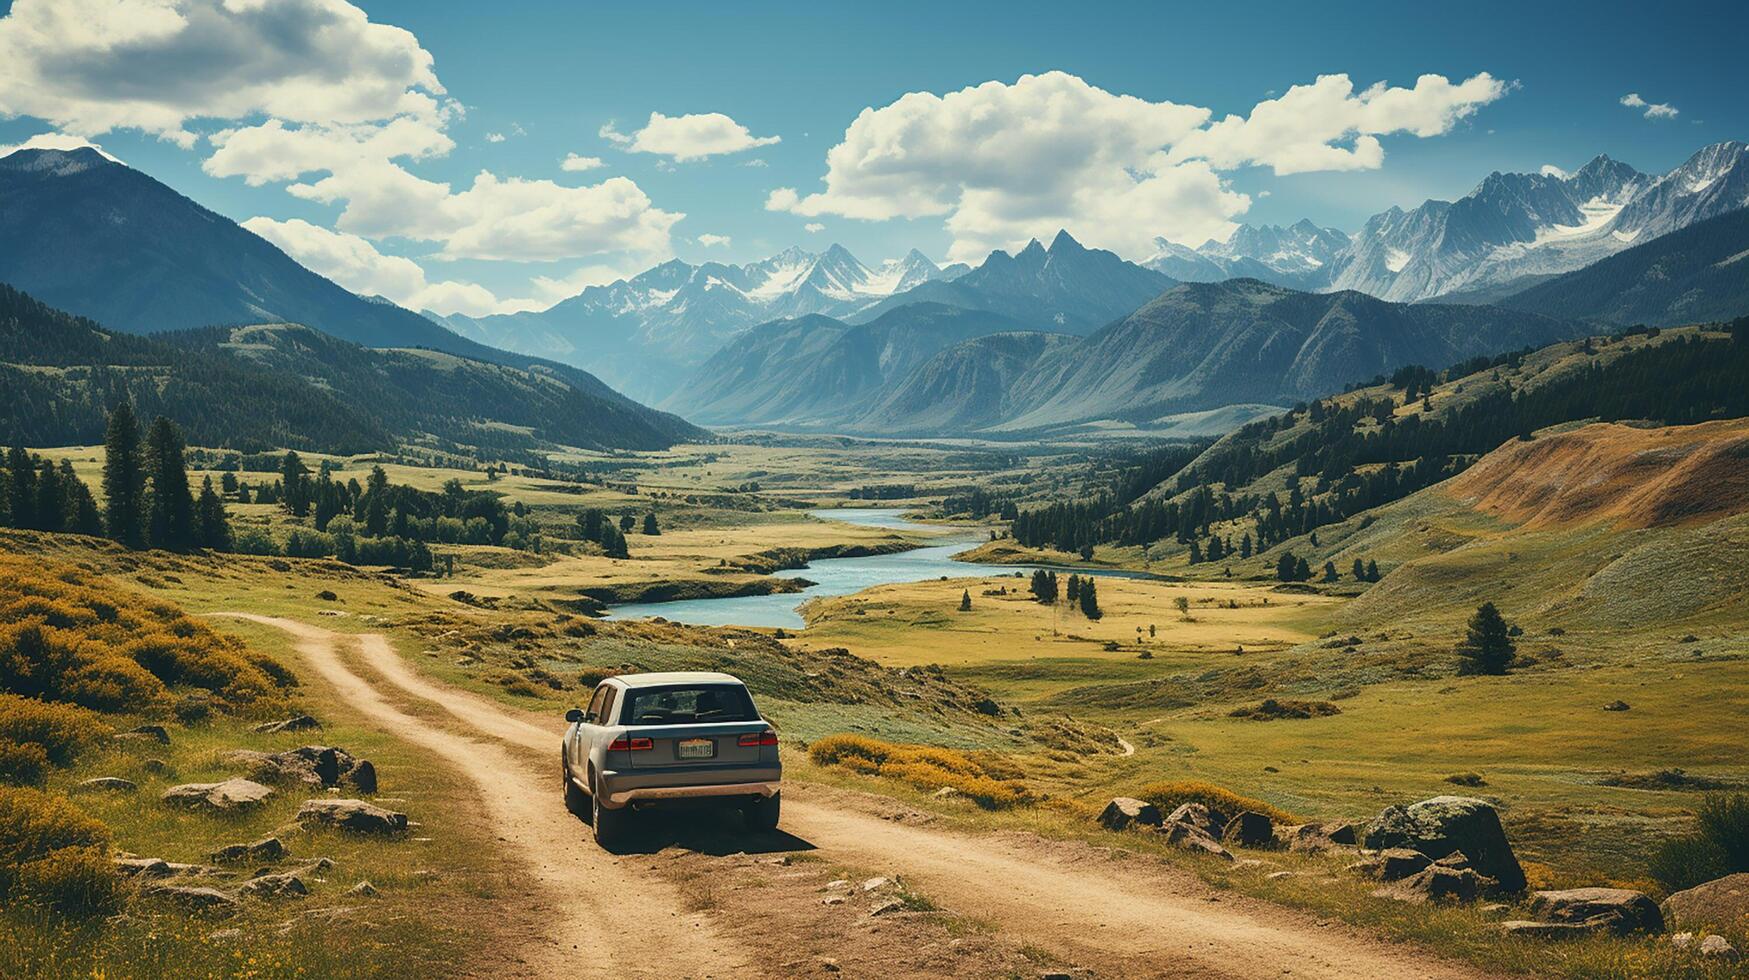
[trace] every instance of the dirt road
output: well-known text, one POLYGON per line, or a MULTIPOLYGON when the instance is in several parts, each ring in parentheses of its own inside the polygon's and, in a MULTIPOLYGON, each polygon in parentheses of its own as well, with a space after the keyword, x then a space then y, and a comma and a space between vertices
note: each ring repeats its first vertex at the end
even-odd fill
MULTIPOLYGON (((1143 860, 1123 860, 1099 849, 1022 835, 967 835, 890 820, 830 799, 830 793, 793 785, 785 795, 783 830, 814 845, 823 858, 896 872, 937 903, 996 927, 1003 934, 1105 972, 1131 976, 1453 978, 1478 976, 1471 970, 1230 892, 1215 893, 1193 876, 1143 860)), ((587 833, 563 810, 553 773, 530 771, 526 759, 553 756, 562 724, 533 718, 417 674, 380 635, 342 635, 289 620, 246 616, 293 633, 301 653, 356 708, 394 730, 419 732, 419 741, 475 776, 511 844, 523 852, 548 890, 562 897, 552 960, 531 959, 530 969, 573 975, 590 964, 565 956, 570 948, 638 950, 636 965, 677 976, 750 974, 749 959, 702 920, 675 913, 634 922, 604 917, 590 895, 617 895, 635 881, 644 910, 680 907, 656 880, 587 843, 587 833), (503 744, 484 743, 414 720, 388 702, 371 680, 349 668, 336 650, 354 643, 361 663, 389 689, 433 703, 455 718, 458 730, 503 744)))
MULTIPOLYGON (((741 949, 717 934, 706 916, 682 911, 682 901, 659 877, 640 872, 596 847, 584 827, 564 809, 560 799, 556 739, 548 731, 544 755, 553 756, 550 766, 538 767, 522 752, 446 730, 403 712, 341 659, 339 649, 359 638, 284 619, 238 613, 229 615, 282 629, 293 636, 298 653, 348 704, 382 729, 411 739, 457 767, 475 783, 496 833, 534 873, 529 901, 541 903, 548 943, 507 951, 497 976, 578 977, 727 977, 748 975, 751 961, 741 949), (640 915, 624 915, 626 895, 638 895, 640 915)), ((394 656, 380 636, 362 638, 374 664, 394 656)), ((539 729, 528 725, 523 738, 539 729)))

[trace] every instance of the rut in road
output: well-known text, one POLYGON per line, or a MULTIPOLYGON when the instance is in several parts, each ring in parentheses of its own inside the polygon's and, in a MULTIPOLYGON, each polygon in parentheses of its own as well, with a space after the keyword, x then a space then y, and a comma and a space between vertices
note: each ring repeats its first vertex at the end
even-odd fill
POLYGON ((705 915, 686 912, 673 888, 657 876, 640 872, 596 847, 584 825, 563 808, 557 771, 558 733, 523 722, 528 732, 541 732, 541 758, 552 756, 552 766, 532 770, 522 753, 454 734, 402 712, 340 658, 339 646, 360 642, 369 661, 401 663, 381 636, 355 637, 284 619, 241 613, 223 614, 275 627, 292 634, 299 654, 347 703, 385 731, 408 738, 457 767, 475 784, 496 832, 527 865, 547 927, 548 942, 538 948, 511 950, 490 976, 587 977, 739 977, 753 971, 744 952, 718 936, 705 915), (625 915, 626 896, 636 896, 638 915, 625 915))
MULTIPOLYGON (((998 926, 1005 935, 1070 957, 1107 965, 1124 974, 1191 977, 1422 978, 1474 978, 1480 974, 1413 949, 1374 939, 1338 925, 1321 927, 1309 917, 1225 891, 1212 903, 1209 889, 1190 874, 1143 867, 1148 861, 1117 862, 1089 857, 1086 849, 1039 840, 973 836, 896 823, 846 807, 799 798, 794 785, 785 794, 783 829, 812 843, 825 858, 897 871, 935 901, 998 926)), ((557 722, 543 724, 478 696, 420 676, 379 634, 359 636, 361 654, 371 670, 408 694, 431 701, 476 731, 542 754, 550 754, 561 735, 557 722)))

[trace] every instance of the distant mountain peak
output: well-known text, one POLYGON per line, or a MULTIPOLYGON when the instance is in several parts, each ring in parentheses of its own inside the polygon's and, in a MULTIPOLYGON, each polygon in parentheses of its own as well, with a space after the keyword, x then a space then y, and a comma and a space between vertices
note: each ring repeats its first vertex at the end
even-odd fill
POLYGON ((54 176, 69 176, 95 169, 109 167, 125 168, 125 164, 93 147, 85 146, 71 149, 24 148, 0 158, 0 169, 18 172, 48 173, 54 176))
MULTIPOLYGON (((1066 229, 1062 229, 1056 234, 1051 243, 1048 250, 1052 255, 1064 252, 1083 252, 1088 250, 1070 234, 1066 229)), ((1034 244, 1038 244, 1035 238, 1034 244)))

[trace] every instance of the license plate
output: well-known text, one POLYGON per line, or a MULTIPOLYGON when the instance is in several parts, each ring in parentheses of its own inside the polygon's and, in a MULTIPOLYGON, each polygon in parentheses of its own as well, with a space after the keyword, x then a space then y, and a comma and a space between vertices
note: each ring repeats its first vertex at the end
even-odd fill
POLYGON ((677 757, 685 759, 710 758, 715 754, 715 740, 707 738, 682 740, 677 743, 677 757))

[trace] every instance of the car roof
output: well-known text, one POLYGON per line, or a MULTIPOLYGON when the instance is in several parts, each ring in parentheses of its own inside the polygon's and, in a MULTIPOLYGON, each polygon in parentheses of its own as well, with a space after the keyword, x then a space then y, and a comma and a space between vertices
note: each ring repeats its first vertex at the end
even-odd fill
POLYGON ((608 679, 629 688, 664 686, 694 684, 732 684, 745 686, 741 680, 727 673, 703 671, 681 671, 677 672, 658 672, 617 675, 608 679))

